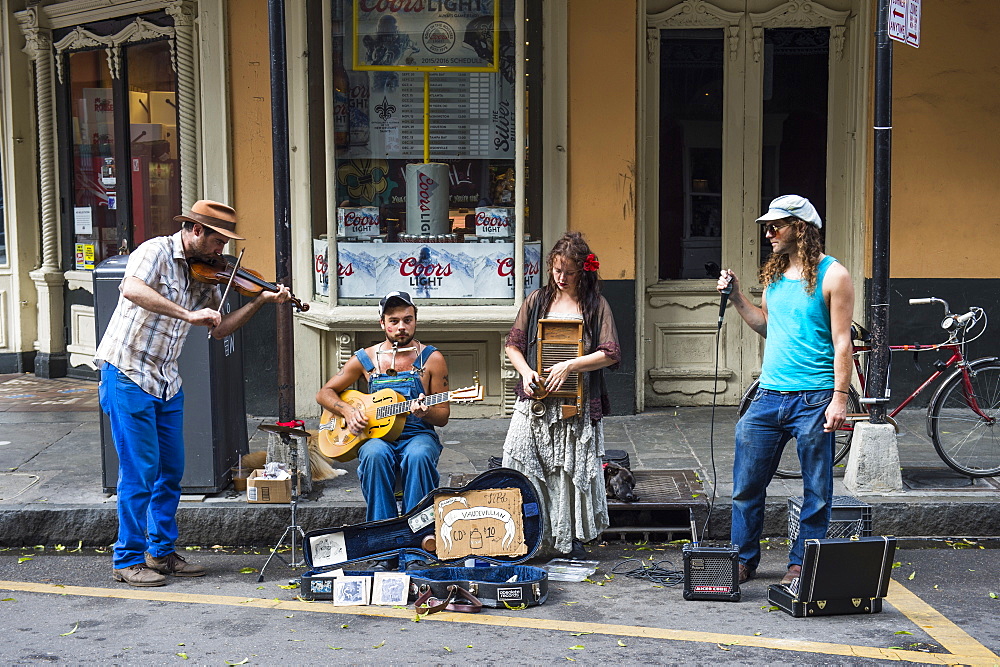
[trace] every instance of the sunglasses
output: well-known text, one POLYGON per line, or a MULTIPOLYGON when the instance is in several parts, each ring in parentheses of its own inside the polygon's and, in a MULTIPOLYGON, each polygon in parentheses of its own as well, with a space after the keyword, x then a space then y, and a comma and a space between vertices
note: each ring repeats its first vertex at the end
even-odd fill
POLYGON ((770 234, 775 236, 783 229, 789 226, 789 223, 779 224, 769 223, 764 226, 765 235, 770 234))

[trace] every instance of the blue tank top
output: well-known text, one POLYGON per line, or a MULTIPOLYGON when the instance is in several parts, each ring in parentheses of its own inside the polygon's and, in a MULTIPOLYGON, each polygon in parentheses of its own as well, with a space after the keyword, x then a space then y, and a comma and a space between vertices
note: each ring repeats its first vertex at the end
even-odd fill
MULTIPOLYGON (((413 370, 399 372, 395 375, 381 374, 375 372, 376 368, 365 349, 356 350, 355 355, 369 375, 369 392, 374 393, 383 389, 388 388, 395 390, 407 399, 415 399, 422 393, 426 394, 421 378, 427 360, 436 349, 432 346, 424 346, 415 362, 413 370)), ((411 437, 420 433, 429 433, 436 436, 436 432, 432 425, 419 418, 408 414, 403 430, 400 435, 400 439, 411 437)))
POLYGON ((765 293, 768 312, 766 343, 760 379, 760 387, 777 391, 795 391, 829 389, 834 388, 834 351, 829 310, 822 293, 823 280, 828 269, 836 260, 826 255, 817 266, 816 288, 811 295, 806 292, 804 280, 790 280, 783 276, 767 288, 765 293))

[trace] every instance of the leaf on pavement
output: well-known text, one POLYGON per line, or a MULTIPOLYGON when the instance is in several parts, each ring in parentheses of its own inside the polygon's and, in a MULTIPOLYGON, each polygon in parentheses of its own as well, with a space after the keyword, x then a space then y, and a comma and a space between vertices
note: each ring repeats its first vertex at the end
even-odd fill
POLYGON ((182 652, 183 653, 177 653, 175 654, 185 660, 189 659, 189 658, 187 654, 182 652))
POLYGON ((281 589, 289 590, 298 588, 298 584, 296 581, 296 583, 288 585, 279 585, 278 587, 281 589))
POLYGON ((722 644, 717 644, 718 648, 725 651, 730 651, 731 649, 726 646, 722 644))
POLYGON ((250 574, 258 572, 257 568, 251 567, 244 567, 237 570, 241 574, 250 574))
POLYGON ((68 632, 60 634, 59 636, 68 636, 73 634, 77 631, 79 624, 79 622, 77 622, 72 629, 68 632))
POLYGON ((906 578, 909 580, 913 580, 915 576, 915 571, 914 571, 906 578))
POLYGON ((519 611, 527 608, 527 603, 522 603, 521 605, 513 606, 509 604, 506 600, 503 600, 505 607, 509 610, 519 611))
POLYGON ((593 634, 593 632, 579 632, 575 633, 570 633, 572 637, 573 636, 582 636, 586 635, 593 634))
POLYGON ((566 601, 568 602, 563 602, 564 605, 570 605, 577 604, 580 602, 578 601, 566 601))
POLYGON ((248 663, 249 662, 249 658, 248 657, 236 662, 227 660, 225 661, 227 665, 243 665, 248 663))
POLYGON ((892 569, 896 569, 902 566, 902 563, 898 561, 892 564, 892 569))
POLYGON ((621 639, 618 639, 617 641, 617 645, 620 647, 627 647, 626 643, 621 639))
POLYGON ((443 646, 444 650, 445 650, 450 653, 453 650, 446 646, 443 646))
POLYGON ((328 645, 326 647, 332 650, 341 650, 344 648, 342 647, 335 647, 328 645))
POLYGON ((376 649, 381 647, 385 644, 386 640, 382 640, 381 642, 373 646, 372 648, 376 648, 376 649))
POLYGON ((568 648, 571 650, 585 650, 585 647, 582 645, 575 645, 568 648))
POLYGON ((991 591, 989 594, 989 597, 993 599, 998 599, 998 594, 995 592, 991 591))
POLYGON ((912 635, 913 633, 909 631, 901 630, 893 633, 893 634, 898 635, 912 635))
POLYGON ((18 562, 19 564, 24 562, 33 560, 33 558, 29 556, 25 556, 23 557, 19 557, 18 562))
MULTIPOLYGON (((4 599, 0 599, 0 602, 13 602, 17 600, 14 598, 2 598, 4 599)), ((995 597, 995 594, 992 595, 995 597)))

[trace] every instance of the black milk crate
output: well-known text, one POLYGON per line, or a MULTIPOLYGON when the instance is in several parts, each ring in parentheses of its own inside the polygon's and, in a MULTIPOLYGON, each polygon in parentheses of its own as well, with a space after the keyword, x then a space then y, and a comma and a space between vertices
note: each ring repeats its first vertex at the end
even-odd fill
MULTIPOLYGON (((833 496, 833 504, 830 523, 826 538, 847 538, 857 535, 861 537, 867 537, 872 536, 872 530, 871 505, 865 503, 854 497, 848 496, 833 496)), ((788 498, 788 538, 794 541, 799 533, 801 508, 803 501, 802 496, 788 498)))

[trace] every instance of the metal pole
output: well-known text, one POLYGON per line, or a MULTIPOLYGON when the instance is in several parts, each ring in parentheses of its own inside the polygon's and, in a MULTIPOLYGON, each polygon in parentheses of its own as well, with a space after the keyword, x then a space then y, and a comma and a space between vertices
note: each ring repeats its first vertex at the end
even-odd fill
MULTIPOLYGON (((274 211, 276 267, 276 282, 288 286, 292 285, 291 262, 289 143, 288 130, 285 9, 284 0, 268 0, 268 21, 269 25, 274 204, 274 211)), ((294 348, 292 315, 290 307, 280 306, 276 308, 278 396, 278 421, 288 421, 294 418, 294 348)))
POLYGON ((876 36, 874 152, 873 211, 872 238, 873 255, 872 276, 868 307, 872 337, 872 350, 869 361, 870 395, 875 399, 871 419, 872 423, 881 424, 885 423, 890 357, 886 334, 888 315, 890 253, 889 242, 890 237, 892 86, 892 44, 888 34, 889 0, 879 0, 876 36))

